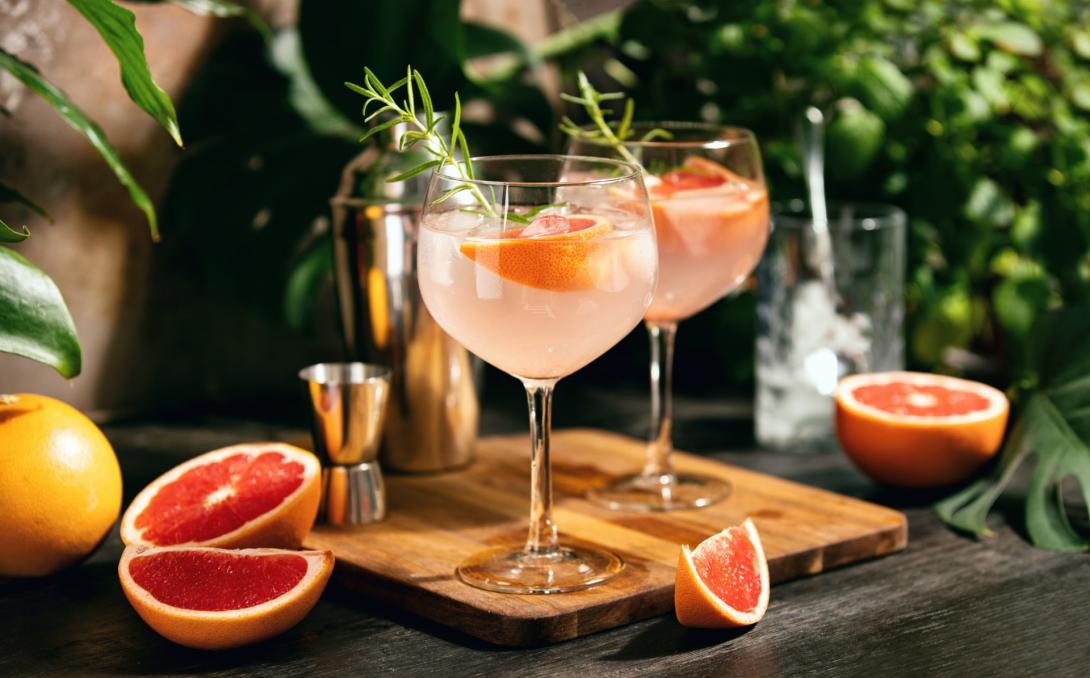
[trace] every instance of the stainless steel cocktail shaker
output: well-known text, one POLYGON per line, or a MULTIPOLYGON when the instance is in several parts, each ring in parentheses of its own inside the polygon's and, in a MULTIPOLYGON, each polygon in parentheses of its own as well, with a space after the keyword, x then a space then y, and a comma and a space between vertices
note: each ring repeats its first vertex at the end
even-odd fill
POLYGON ((437 472, 464 466, 471 461, 478 428, 477 361, 437 325, 422 302, 416 278, 416 240, 427 174, 400 183, 386 183, 384 179, 420 161, 395 150, 404 124, 387 131, 384 144, 372 146, 346 166, 337 196, 332 201, 335 265, 338 298, 347 359, 388 365, 393 371, 380 461, 384 469, 411 472, 437 472))

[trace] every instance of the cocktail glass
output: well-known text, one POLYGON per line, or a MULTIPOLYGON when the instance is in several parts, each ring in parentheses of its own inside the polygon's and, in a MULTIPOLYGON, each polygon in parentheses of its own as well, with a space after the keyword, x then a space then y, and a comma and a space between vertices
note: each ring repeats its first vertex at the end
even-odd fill
POLYGON ((527 543, 496 548, 472 556, 456 569, 461 580, 479 588, 510 593, 555 593, 587 588, 613 578, 623 567, 620 557, 595 546, 560 541, 553 519, 549 440, 552 396, 556 382, 600 356, 639 324, 651 302, 656 282, 657 254, 647 193, 638 166, 607 159, 549 155, 484 157, 472 161, 476 179, 464 182, 451 167, 433 174, 425 200, 418 249, 418 278, 424 303, 441 328, 479 357, 523 382, 529 405, 531 441, 531 512, 527 543))
MULTIPOLYGON (((651 339, 651 389, 652 423, 647 462, 642 472, 590 493, 592 499, 612 508, 623 510, 671 510, 706 506, 728 497, 732 487, 727 482, 711 477, 676 473, 671 463, 672 441, 671 374, 677 323, 699 312, 738 287, 757 265, 769 236, 769 204, 757 140, 750 130, 709 124, 668 122, 635 124, 630 139, 639 139, 652 128, 666 129, 671 138, 623 142, 630 157, 642 165, 651 200, 659 252, 659 285, 645 321, 651 339)), ((568 152, 580 155, 618 157, 619 151, 613 146, 593 139, 572 138, 568 152)))

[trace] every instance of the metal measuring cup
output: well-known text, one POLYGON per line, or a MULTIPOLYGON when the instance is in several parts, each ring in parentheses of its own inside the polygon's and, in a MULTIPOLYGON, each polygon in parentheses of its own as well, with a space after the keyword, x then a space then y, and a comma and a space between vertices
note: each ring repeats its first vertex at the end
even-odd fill
POLYGON ((316 452, 324 459, 321 514, 326 523, 336 526, 354 526, 379 521, 385 517, 386 505, 384 481, 377 459, 390 387, 391 371, 388 367, 357 362, 345 363, 319 363, 302 369, 298 375, 307 385, 312 417, 312 431, 316 452))

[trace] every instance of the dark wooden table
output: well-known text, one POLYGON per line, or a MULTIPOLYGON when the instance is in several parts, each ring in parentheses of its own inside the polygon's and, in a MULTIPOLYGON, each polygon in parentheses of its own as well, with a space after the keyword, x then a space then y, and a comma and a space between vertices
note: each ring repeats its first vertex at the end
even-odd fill
MULTIPOLYGON (((931 514, 927 496, 882 493, 853 471, 838 454, 796 455, 755 451, 745 405, 681 399, 676 430, 677 446, 734 463, 903 508, 910 518, 909 549, 899 554, 774 587, 767 617, 752 630, 731 633, 685 630, 671 617, 661 617, 554 646, 519 650, 496 648, 360 598, 333 584, 310 615, 289 633, 260 645, 219 653, 187 650, 160 638, 141 622, 122 596, 115 572, 121 545, 115 531, 87 563, 54 578, 0 583, 0 676, 59 674, 344 675, 596 675, 1069 676, 1090 676, 1090 561, 1084 556, 1034 550, 999 519, 996 539, 981 543, 952 534, 931 514)), ((184 458, 214 447, 246 440, 291 437, 299 429, 250 420, 221 418, 165 422, 136 422, 106 427, 123 466, 127 502, 146 482, 184 458)), ((640 395, 573 394, 560 388, 556 425, 589 425, 641 436, 646 403, 640 395)), ((526 425, 516 390, 491 400, 510 404, 487 410, 482 429, 488 432, 518 431, 526 425)))

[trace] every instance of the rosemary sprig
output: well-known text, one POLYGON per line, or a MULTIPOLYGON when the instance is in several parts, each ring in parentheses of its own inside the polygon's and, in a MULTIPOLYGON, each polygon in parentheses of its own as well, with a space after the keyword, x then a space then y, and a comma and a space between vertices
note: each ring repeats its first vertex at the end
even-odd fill
MULTIPOLYGON (((562 131, 572 137, 587 139, 612 146, 622 158, 629 162, 640 165, 640 161, 625 147, 624 142, 628 140, 632 132, 631 126, 634 113, 634 101, 620 92, 600 93, 595 89, 583 71, 579 71, 577 78, 580 96, 576 96, 565 93, 559 94, 563 100, 583 106, 594 126, 593 130, 577 125, 568 115, 563 118, 559 126, 562 131), (625 99, 624 109, 620 121, 609 121, 612 111, 602 110, 601 102, 625 99)), ((669 139, 673 137, 667 130, 660 128, 653 128, 640 137, 639 141, 644 142, 658 138, 669 139)))
POLYGON ((388 182, 399 182, 433 169, 438 171, 449 165, 453 165, 462 181, 433 200, 433 204, 441 203, 464 191, 469 191, 480 205, 485 215, 496 216, 493 207, 475 184, 469 182, 475 177, 466 138, 461 128, 461 106, 458 93, 453 94, 455 102, 449 141, 438 132, 438 126, 446 116, 436 116, 431 96, 419 71, 408 66, 405 77, 388 86, 384 85, 371 69, 365 67, 363 85, 345 82, 347 87, 365 97, 362 113, 365 123, 370 123, 380 116, 388 115, 389 119, 377 123, 358 139, 361 142, 400 123, 407 123, 411 128, 400 137, 399 150, 404 151, 424 143, 423 149, 431 155, 431 159, 387 179, 388 182), (417 116, 417 98, 423 110, 423 121, 417 116), (395 95, 403 88, 405 97, 399 102, 395 95), (461 151, 462 161, 458 161, 455 154, 461 151), (369 113, 372 104, 377 104, 377 108, 369 113))

